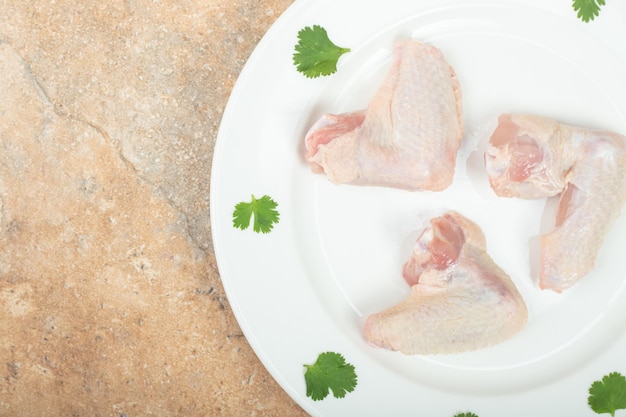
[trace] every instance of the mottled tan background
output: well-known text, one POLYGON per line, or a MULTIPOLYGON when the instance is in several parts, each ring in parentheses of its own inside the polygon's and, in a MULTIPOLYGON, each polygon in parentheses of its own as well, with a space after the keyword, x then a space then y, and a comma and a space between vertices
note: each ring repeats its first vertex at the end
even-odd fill
POLYGON ((213 254, 209 223, 209 183, 212 154, 222 112, 239 72, 261 36, 293 0, 182 0, 42 1, 0 0, 0 416, 293 416, 304 415, 265 371, 242 335, 225 297, 213 254))

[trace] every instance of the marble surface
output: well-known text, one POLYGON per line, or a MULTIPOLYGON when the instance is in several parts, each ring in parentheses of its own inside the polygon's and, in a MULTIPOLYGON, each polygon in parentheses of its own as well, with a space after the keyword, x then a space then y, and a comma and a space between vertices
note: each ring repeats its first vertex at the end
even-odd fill
POLYGON ((0 416, 292 416, 305 415, 268 374, 243 337, 223 291, 211 244, 209 190, 212 154, 222 112, 238 74, 260 38, 293 0, 184 0, 38 1, 6 0, 0 3, 0 292, 0 416))

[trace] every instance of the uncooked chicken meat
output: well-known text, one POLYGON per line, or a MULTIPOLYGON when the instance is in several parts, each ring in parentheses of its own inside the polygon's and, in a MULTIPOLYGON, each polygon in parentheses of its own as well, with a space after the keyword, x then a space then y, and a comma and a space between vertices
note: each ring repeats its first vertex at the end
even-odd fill
POLYGON ((485 154, 486 167, 492 189, 500 196, 527 198, 539 198, 560 195, 554 230, 540 237, 540 287, 560 292, 572 286, 592 270, 597 256, 611 227, 619 216, 626 199, 626 137, 609 131, 587 129, 565 125, 549 118, 531 115, 518 115, 502 114, 498 120, 498 125, 490 137, 490 143, 485 154))
POLYGON ((521 295, 508 275, 487 255, 485 237, 479 226, 455 211, 451 211, 431 220, 431 225, 425 229, 415 243, 411 257, 404 266, 403 274, 406 281, 411 287, 411 292, 401 303, 368 317, 363 330, 365 339, 372 345, 409 354, 430 354, 453 353, 476 350, 505 341, 520 331, 527 321, 527 308, 521 295))
POLYGON ((456 158, 463 132, 461 89, 453 68, 446 62, 440 50, 433 46, 416 40, 408 39, 399 42, 394 46, 392 64, 385 77, 366 110, 343 114, 325 114, 309 129, 305 139, 307 160, 313 172, 326 174, 329 180, 336 184, 344 183, 390 187, 411 190, 443 190, 451 184, 454 174, 456 158))

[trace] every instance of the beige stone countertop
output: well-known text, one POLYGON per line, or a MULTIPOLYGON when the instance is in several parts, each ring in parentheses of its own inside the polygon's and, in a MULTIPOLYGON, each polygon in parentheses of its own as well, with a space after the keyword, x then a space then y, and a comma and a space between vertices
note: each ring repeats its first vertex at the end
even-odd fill
POLYGON ((41 1, 3 0, 0 7, 0 416, 118 416, 297 416, 305 414, 274 381, 252 351, 237 324, 223 290, 212 247, 209 208, 209 187, 212 155, 222 113, 239 72, 261 37, 293 0, 179 0, 41 1))

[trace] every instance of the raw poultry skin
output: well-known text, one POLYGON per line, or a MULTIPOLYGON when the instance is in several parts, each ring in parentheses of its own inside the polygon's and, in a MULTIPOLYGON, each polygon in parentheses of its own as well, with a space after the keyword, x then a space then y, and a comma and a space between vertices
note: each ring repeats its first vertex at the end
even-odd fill
POLYGON ((402 302, 386 310, 368 316, 363 329, 364 338, 373 346, 402 352, 406 354, 445 354, 476 350, 505 341, 520 331, 527 321, 527 308, 522 297, 508 275, 496 265, 486 251, 485 237, 478 225, 456 212, 452 211, 431 220, 431 225, 424 230, 414 245, 412 256, 404 265, 403 274, 406 281, 411 287, 411 292, 402 302))
POLYGON ((540 237, 540 288, 561 292, 575 284, 593 269, 596 258, 611 227, 619 216, 626 199, 626 137, 612 132, 573 127, 542 116, 502 114, 498 120, 498 125, 492 134, 485 156, 486 167, 492 189, 501 197, 539 198, 560 195, 554 230, 540 237))
POLYGON ((406 39, 394 45, 392 63, 385 77, 366 110, 343 114, 325 114, 310 128, 305 137, 306 159, 315 173, 325 173, 332 183, 379 186, 413 190, 441 191, 452 183, 457 153, 463 133, 462 118, 462 102, 460 84, 453 69, 445 60, 440 50, 435 47, 413 39, 406 39))

